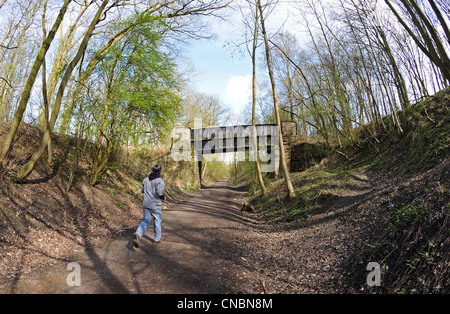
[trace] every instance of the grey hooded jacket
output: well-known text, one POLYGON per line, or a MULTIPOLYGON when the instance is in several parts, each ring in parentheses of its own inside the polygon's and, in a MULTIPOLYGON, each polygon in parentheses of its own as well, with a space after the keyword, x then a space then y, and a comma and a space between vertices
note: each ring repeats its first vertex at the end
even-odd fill
POLYGON ((157 174, 152 173, 147 177, 143 180, 142 184, 141 191, 144 195, 143 208, 152 209, 160 209, 162 204, 162 200, 164 197, 164 191, 165 185, 163 179, 157 174))

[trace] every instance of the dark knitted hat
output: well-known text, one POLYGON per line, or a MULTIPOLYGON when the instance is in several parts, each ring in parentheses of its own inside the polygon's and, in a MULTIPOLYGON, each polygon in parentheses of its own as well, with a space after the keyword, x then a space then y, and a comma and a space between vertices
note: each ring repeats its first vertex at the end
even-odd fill
POLYGON ((160 173, 162 170, 162 169, 161 165, 157 164, 153 167, 152 172, 156 173, 160 173))

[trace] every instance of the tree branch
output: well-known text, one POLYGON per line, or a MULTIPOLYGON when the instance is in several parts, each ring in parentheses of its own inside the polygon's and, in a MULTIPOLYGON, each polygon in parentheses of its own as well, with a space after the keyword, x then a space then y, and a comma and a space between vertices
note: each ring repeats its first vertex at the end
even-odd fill
POLYGON ((10 84, 8 80, 2 77, 0 77, 1 80, 5 81, 7 85, 13 89, 15 88, 10 84))
POLYGON ((0 47, 6 49, 17 49, 18 47, 19 46, 11 47, 5 46, 0 44, 0 47))

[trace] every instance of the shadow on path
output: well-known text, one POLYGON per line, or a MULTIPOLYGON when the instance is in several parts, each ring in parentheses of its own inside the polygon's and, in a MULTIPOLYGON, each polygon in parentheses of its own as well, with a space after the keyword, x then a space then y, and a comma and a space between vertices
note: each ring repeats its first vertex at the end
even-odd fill
POLYGON ((162 229, 163 240, 159 245, 153 242, 153 225, 152 223, 142 239, 140 248, 136 249, 132 246, 131 238, 135 228, 130 227, 115 238, 104 241, 99 245, 92 242, 87 236, 83 238, 85 250, 82 254, 74 255, 71 261, 79 263, 81 267, 81 287, 68 287, 66 280, 71 271, 66 269, 68 261, 59 261, 56 265, 20 278, 15 287, 15 293, 226 293, 239 293, 239 280, 238 273, 246 269, 239 260, 239 248, 236 244, 242 230, 252 225, 252 221, 240 214, 239 192, 227 186, 227 181, 222 181, 213 186, 194 193, 183 201, 171 205, 163 212, 162 229))

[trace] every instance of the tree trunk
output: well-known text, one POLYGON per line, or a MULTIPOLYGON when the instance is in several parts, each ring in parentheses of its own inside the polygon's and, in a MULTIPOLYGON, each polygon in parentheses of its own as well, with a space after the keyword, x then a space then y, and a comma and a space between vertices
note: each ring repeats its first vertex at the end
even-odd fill
POLYGON ((85 35, 76 55, 70 63, 67 68, 58 90, 53 110, 49 123, 49 127, 46 129, 38 147, 35 151, 30 160, 19 172, 17 178, 20 181, 24 180, 31 172, 34 168, 35 164, 42 155, 44 151, 54 127, 58 116, 65 88, 71 75, 73 70, 80 60, 86 49, 95 27, 99 21, 108 2, 108 0, 103 0, 102 4, 99 8, 85 35))
POLYGON ((408 96, 406 85, 402 75, 398 67, 387 40, 385 32, 380 28, 382 27, 377 27, 377 31, 381 38, 381 42, 391 64, 393 71, 393 75, 396 87, 397 87, 398 93, 401 101, 401 105, 403 110, 410 105, 410 102, 408 96))
MULTIPOLYGON (((42 69, 42 93, 44 106, 43 123, 44 123, 43 127, 44 131, 49 128, 49 110, 48 91, 46 79, 46 62, 45 57, 43 62, 42 69)), ((47 145, 48 157, 48 162, 52 164, 53 158, 52 147, 51 142, 51 138, 50 138, 47 145)), ((42 15, 42 28, 44 36, 45 37, 46 36, 45 17, 46 12, 47 8, 47 0, 44 5, 44 11, 42 15)))
POLYGON ((424 45, 395 9, 389 0, 384 0, 396 17, 400 23, 408 33, 420 49, 430 60, 433 63, 440 69, 442 76, 446 84, 450 81, 449 59, 436 32, 428 20, 420 9, 415 12, 411 8, 418 8, 417 3, 413 1, 410 3, 404 0, 401 0, 414 24, 419 31, 422 39, 425 43, 424 45), (432 39, 424 28, 424 24, 431 31, 432 39), (438 49, 437 52, 434 43, 438 49), (426 20, 422 20, 423 16, 426 20), (421 20, 419 21, 418 16, 421 20), (438 52, 442 54, 441 56, 438 52))
POLYGON ((97 144, 98 148, 95 161, 91 170, 90 180, 90 184, 93 186, 97 183, 99 178, 104 171, 108 161, 111 155, 111 153, 113 146, 113 141, 112 140, 108 141, 107 146, 105 150, 105 152, 102 156, 102 148, 101 144, 97 144))
POLYGON ((266 59, 273 93, 274 111, 275 111, 276 123, 278 127, 279 132, 279 136, 280 156, 282 169, 288 191, 289 198, 293 198, 296 196, 290 177, 289 169, 287 167, 285 152, 283 141, 281 126, 280 116, 279 112, 278 99, 275 83, 274 77, 271 64, 269 47, 267 35, 265 27, 263 12, 260 0, 257 0, 257 4, 260 14, 261 26, 265 44, 266 59))
POLYGON ((5 140, 0 153, 0 158, 5 158, 7 155, 10 149, 15 135, 27 106, 31 93, 31 91, 46 54, 50 46, 61 23, 69 5, 72 0, 65 0, 65 1, 53 26, 48 35, 45 39, 39 51, 31 70, 29 75, 25 86, 20 99, 19 104, 8 132, 5 138, 5 140))
POLYGON ((442 43, 437 31, 423 11, 415 0, 411 0, 407 1, 405 0, 401 0, 407 7, 407 9, 409 4, 413 9, 414 7, 415 14, 411 14, 413 21, 418 29, 423 30, 422 25, 425 25, 426 29, 422 33, 424 39, 428 46, 433 45, 431 46, 436 47, 438 55, 441 60, 443 64, 443 69, 447 76, 447 80, 450 80, 450 59, 444 46, 442 43), (418 22, 415 18, 416 14, 420 19, 418 22), (428 30, 428 32, 425 31, 428 30))
POLYGON ((80 83, 76 86, 74 94, 75 95, 63 112, 59 129, 59 133, 66 134, 72 114, 74 108, 77 101, 77 95, 81 95, 84 91, 86 87, 86 83, 95 69, 98 64, 102 61, 109 51, 130 31, 131 31, 134 25, 135 24, 128 26, 114 35, 103 48, 98 51, 90 60, 86 68, 83 73, 79 75, 79 81, 80 83))
POLYGON ((253 42, 252 51, 252 66, 253 70, 252 85, 252 115, 253 137, 254 153, 256 173, 257 177, 261 190, 262 196, 266 196, 267 192, 263 179, 261 171, 261 167, 259 162, 258 151, 258 147, 256 129, 256 112, 255 114, 256 108, 256 51, 258 31, 258 9, 255 5, 255 25, 253 42))
POLYGON ((436 4, 434 0, 428 0, 434 12, 438 18, 441 25, 444 30, 445 34, 446 35, 448 44, 450 44, 450 30, 448 25, 447 24, 446 20, 443 16, 440 10, 436 4))

